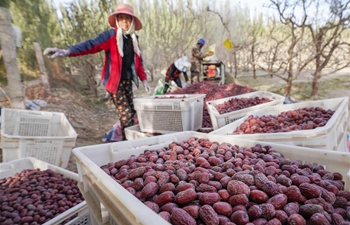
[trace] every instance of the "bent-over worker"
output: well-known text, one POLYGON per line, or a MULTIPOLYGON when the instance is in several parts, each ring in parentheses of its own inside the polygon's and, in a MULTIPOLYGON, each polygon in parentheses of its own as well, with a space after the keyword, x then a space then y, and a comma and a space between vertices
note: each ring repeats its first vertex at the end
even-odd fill
POLYGON ((182 72, 184 76, 187 83, 189 81, 188 76, 186 72, 189 67, 190 69, 191 64, 187 56, 183 56, 170 65, 167 70, 165 76, 165 84, 163 92, 164 95, 166 93, 169 87, 169 83, 171 80, 175 82, 178 87, 182 88, 182 85, 180 77, 180 76, 182 72))

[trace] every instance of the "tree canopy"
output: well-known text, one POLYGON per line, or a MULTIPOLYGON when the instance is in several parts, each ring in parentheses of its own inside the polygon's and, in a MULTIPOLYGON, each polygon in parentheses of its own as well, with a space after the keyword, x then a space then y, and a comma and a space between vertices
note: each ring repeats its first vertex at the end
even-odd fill
MULTIPOLYGON (((325 68, 334 71, 350 66, 349 52, 350 40, 350 1, 332 0, 307 0, 303 1, 271 0, 266 0, 266 8, 275 12, 271 14, 252 14, 248 8, 241 5, 234 5, 230 0, 220 1, 220 4, 214 4, 213 0, 147 0, 142 1, 134 0, 127 1, 133 6, 136 14, 143 23, 143 28, 138 33, 146 70, 151 75, 167 67, 170 62, 183 55, 190 56, 190 50, 197 40, 202 37, 206 39, 207 44, 204 48, 216 43, 216 56, 225 63, 230 70, 234 69, 236 75, 239 70, 251 71, 254 75, 257 68, 273 76, 279 76, 287 82, 286 95, 290 90, 293 79, 303 71, 310 68, 314 69, 314 89, 312 95, 317 95, 317 83, 319 78, 324 75, 325 68), (230 50, 225 49, 222 43, 228 37, 234 42, 236 47, 230 50)), ((108 15, 114 11, 116 4, 124 1, 96 0, 72 0, 70 4, 59 5, 62 16, 58 16, 57 11, 52 0, 39 0, 34 2, 30 0, 2 0, 0 6, 10 9, 14 24, 22 29, 23 35, 23 48, 18 52, 22 75, 33 76, 38 72, 38 68, 33 47, 33 42, 39 42, 42 48, 51 47, 65 48, 70 45, 93 38, 106 29, 112 29, 107 22, 108 15)), ((61 66, 85 69, 87 64, 100 68, 103 63, 103 53, 79 58, 64 59, 61 66)))

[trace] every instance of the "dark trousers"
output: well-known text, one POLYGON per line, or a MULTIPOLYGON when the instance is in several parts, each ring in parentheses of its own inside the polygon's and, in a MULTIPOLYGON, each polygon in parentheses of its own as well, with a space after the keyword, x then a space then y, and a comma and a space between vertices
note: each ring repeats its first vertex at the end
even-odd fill
POLYGON ((123 140, 126 140, 125 135, 125 128, 134 125, 134 117, 136 113, 136 111, 134 107, 133 98, 132 85, 132 81, 130 80, 121 80, 119 84, 118 90, 116 94, 114 94, 110 93, 111 99, 116 107, 116 112, 121 124, 122 132, 123 136, 123 140))
MULTIPOLYGON (((169 85, 171 81, 171 79, 169 78, 165 78, 165 84, 163 92, 164 95, 166 93, 169 87, 169 85)), ((182 88, 182 86, 181 79, 179 77, 175 77, 174 80, 174 81, 178 87, 182 88)))

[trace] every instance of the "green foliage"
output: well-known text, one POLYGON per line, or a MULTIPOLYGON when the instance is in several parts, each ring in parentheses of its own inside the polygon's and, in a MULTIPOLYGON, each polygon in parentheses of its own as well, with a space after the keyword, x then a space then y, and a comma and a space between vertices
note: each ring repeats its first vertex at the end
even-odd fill
MULTIPOLYGON (((111 11, 113 6, 110 2, 105 0, 95 1, 83 0, 79 0, 74 2, 67 7, 61 7, 61 10, 64 16, 60 21, 61 29, 61 33, 60 38, 57 42, 57 46, 61 48, 66 48, 70 45, 73 45, 86 40, 94 38, 100 33, 107 29, 111 29, 107 21, 108 16, 111 11)), ((85 68, 87 63, 90 63, 101 67, 103 62, 103 54, 96 54, 94 55, 86 56, 82 59, 83 58, 72 58, 66 59, 66 63, 70 63, 72 67, 78 67, 85 68)))
POLYGON ((10 4, 10 0, 1 0, 0 3, 0 7, 9 8, 10 4))
POLYGON ((13 20, 13 24, 19 27, 22 32, 22 47, 18 51, 18 55, 21 73, 23 74, 24 80, 36 77, 38 73, 38 69, 37 62, 33 45, 33 42, 38 42, 43 47, 50 46, 53 44, 51 36, 52 37, 58 36, 59 32, 59 27, 56 14, 51 4, 45 0, 41 0, 34 3, 32 0, 12 0, 9 5, 9 9, 13 20))

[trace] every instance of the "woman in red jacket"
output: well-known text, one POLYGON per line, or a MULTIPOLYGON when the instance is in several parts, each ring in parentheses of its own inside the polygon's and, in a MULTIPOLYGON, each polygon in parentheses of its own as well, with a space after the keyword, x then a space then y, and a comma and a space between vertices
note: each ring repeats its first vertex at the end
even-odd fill
POLYGON ((123 134, 123 139, 125 140, 124 128, 134 124, 134 116, 136 113, 133 102, 132 81, 138 86, 140 78, 148 94, 150 91, 150 87, 147 81, 147 77, 143 67, 143 64, 137 36, 134 31, 142 29, 142 22, 134 15, 133 8, 127 4, 119 4, 114 13, 110 14, 108 21, 113 28, 98 35, 96 38, 84 41, 75 45, 71 45, 67 49, 49 48, 45 49, 44 54, 51 58, 68 56, 71 57, 96 53, 100 51, 105 51, 105 60, 101 77, 101 82, 109 93, 114 104, 120 121, 123 134))

